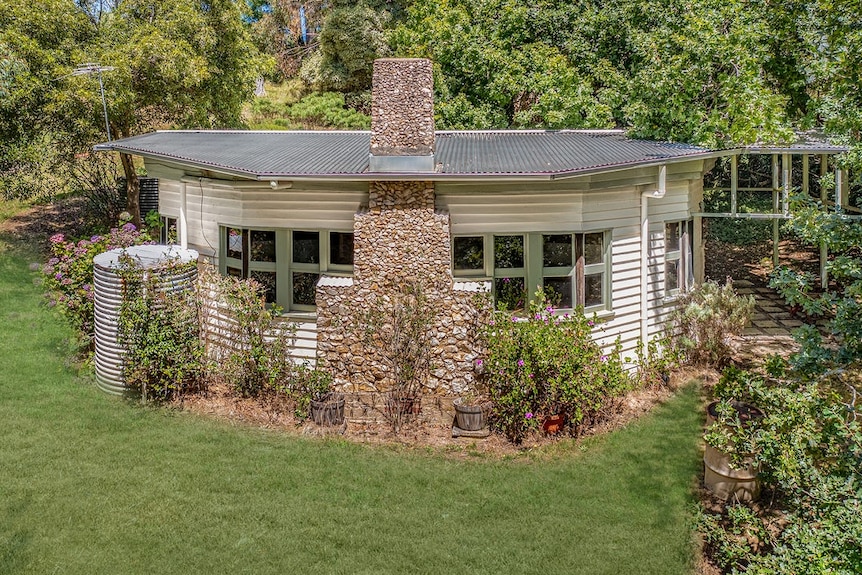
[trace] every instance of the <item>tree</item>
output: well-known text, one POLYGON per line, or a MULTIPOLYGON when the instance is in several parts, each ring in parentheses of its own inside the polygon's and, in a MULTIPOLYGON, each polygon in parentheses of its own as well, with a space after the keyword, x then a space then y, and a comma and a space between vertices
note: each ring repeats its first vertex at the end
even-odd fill
MULTIPOLYGON (((242 104, 252 96, 255 79, 269 62, 253 47, 234 0, 119 0, 115 2, 58 0, 36 0, 26 3, 3 3, 0 7, 0 54, 4 55, 0 71, 0 129, 3 135, 1 169, 22 172, 21 152, 32 142, 46 142, 38 151, 44 155, 50 149, 60 149, 67 159, 106 138, 99 85, 89 76, 69 76, 77 63, 95 62, 114 68, 104 76, 105 97, 112 135, 125 137, 157 128, 209 128, 240 127, 242 104)), ((135 168, 129 156, 120 158, 129 186, 129 211, 139 224, 135 168)))
MULTIPOLYGON (((160 127, 201 128, 237 127, 241 125, 240 113, 243 102, 250 98, 262 64, 242 24, 236 4, 230 0, 214 0, 204 3, 187 0, 123 0, 106 16, 99 29, 99 44, 92 47, 96 60, 115 67, 105 88, 111 129, 120 138, 160 127)), ((136 172, 130 156, 120 155, 128 186, 128 209, 136 223, 140 223, 136 172)))
POLYGON ((69 157, 71 151, 78 150, 91 132, 87 121, 63 121, 67 114, 84 114, 82 108, 56 96, 65 86, 63 78, 83 56, 82 47, 93 41, 94 31, 83 14, 73 3, 63 0, 34 0, 30 2, 0 2, 0 195, 5 197, 50 194, 52 188, 58 185, 56 164, 69 157))
POLYGON ((373 61, 387 52, 387 47, 383 33, 384 25, 388 17, 387 13, 375 11, 363 2, 354 4, 336 5, 330 10, 325 19, 319 37, 319 51, 305 62, 301 73, 304 80, 316 90, 324 91, 357 92, 370 89, 373 61))

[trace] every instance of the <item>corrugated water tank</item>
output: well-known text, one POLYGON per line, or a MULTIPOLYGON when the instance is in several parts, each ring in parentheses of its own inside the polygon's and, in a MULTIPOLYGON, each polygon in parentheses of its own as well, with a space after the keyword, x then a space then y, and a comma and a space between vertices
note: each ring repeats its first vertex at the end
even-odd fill
POLYGON ((167 292, 192 289, 197 277, 197 266, 178 266, 174 264, 198 261, 198 252, 173 245, 144 245, 116 249, 97 255, 94 259, 95 364, 97 384, 104 392, 125 396, 129 391, 122 376, 124 348, 119 342, 118 331, 119 315, 124 296, 123 282, 120 272, 122 268, 121 256, 125 254, 136 267, 156 276, 156 289, 167 292))

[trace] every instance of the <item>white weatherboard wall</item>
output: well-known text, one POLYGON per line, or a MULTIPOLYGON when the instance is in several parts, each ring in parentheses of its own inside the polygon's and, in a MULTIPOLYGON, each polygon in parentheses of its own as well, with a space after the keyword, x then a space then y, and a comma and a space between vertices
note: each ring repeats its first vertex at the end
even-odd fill
MULTIPOLYGON (((668 165, 666 197, 648 200, 650 240, 647 287, 641 286, 640 235, 640 205, 642 193, 657 189, 658 167, 636 168, 544 182, 436 183, 436 207, 450 213, 450 232, 454 235, 489 233, 575 233, 610 230, 612 312, 594 334, 601 345, 612 346, 619 336, 624 355, 634 359, 641 338, 640 313, 641 289, 648 289, 648 339, 660 333, 661 323, 673 305, 664 292, 664 222, 687 220, 702 198, 702 160, 668 165)), ((198 183, 186 183, 189 247, 217 258, 220 225, 259 229, 352 230, 354 215, 369 196, 367 182, 294 182, 290 189, 235 189, 203 179, 198 183)), ((162 215, 176 217, 179 213, 180 177, 191 177, 169 166, 147 162, 148 174, 160 180, 160 208, 162 215)), ((298 324, 294 358, 315 360, 317 329, 314 314, 290 314, 298 324)))
MULTIPOLYGON (((624 357, 635 358, 641 336, 640 311, 641 289, 640 232, 640 205, 642 192, 654 190, 657 185, 658 168, 640 168, 548 182, 505 184, 437 184, 437 205, 449 212, 451 233, 455 235, 487 233, 566 232, 574 233, 611 230, 611 298, 612 312, 594 333, 600 344, 611 347, 619 336, 624 357)), ((650 233, 651 237, 648 277, 649 338, 660 332, 660 323, 673 302, 666 302, 664 291, 664 222, 689 219, 691 195, 699 199, 702 189, 702 160, 668 166, 667 193, 663 199, 649 200, 650 233)))

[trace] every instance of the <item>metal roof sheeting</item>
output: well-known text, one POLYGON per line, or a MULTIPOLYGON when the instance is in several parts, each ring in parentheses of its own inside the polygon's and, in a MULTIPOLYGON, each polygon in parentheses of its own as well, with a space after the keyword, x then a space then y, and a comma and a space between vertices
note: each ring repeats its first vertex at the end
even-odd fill
MULTIPOLYGON (((299 177, 358 177, 369 180, 368 163, 371 132, 227 131, 160 131, 97 145, 96 150, 114 150, 244 177, 267 179, 299 177)), ((432 174, 412 174, 430 179, 476 176, 527 176, 550 177, 598 170, 661 163, 672 160, 713 154, 711 150, 691 145, 627 139, 622 131, 463 131, 437 133, 435 155, 437 170, 432 174)), ((380 179, 395 179, 397 174, 387 173, 380 179)))

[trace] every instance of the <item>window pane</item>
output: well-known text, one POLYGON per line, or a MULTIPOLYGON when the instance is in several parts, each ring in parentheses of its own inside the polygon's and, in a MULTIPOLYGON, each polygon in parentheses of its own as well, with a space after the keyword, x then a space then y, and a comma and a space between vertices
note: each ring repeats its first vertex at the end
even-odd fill
POLYGON ((162 221, 162 226, 160 232, 161 243, 166 244, 173 244, 177 242, 177 220, 174 218, 165 217, 162 221))
POLYGON ((236 277, 238 278, 242 278, 242 271, 239 269, 231 267, 227 267, 226 271, 228 276, 236 277))
POLYGON ((568 276, 563 277, 547 277, 543 278, 543 286, 549 302, 555 307, 560 308, 573 308, 572 291, 572 278, 568 276))
POLYGON ((666 261, 665 280, 665 290, 671 291, 679 289, 679 283, 680 279, 679 272, 679 267, 680 261, 678 260, 666 261))
POLYGON ((585 285, 585 294, 584 303, 585 307, 597 306, 603 304, 603 273, 593 274, 585 275, 584 281, 585 285))
POLYGON ((315 290, 319 278, 319 274, 294 272, 292 275, 293 279, 293 303, 300 305, 316 305, 315 290))
POLYGON ((494 236, 494 246, 495 268, 524 268, 524 236, 516 235, 518 236, 494 236))
POLYGON ((589 233, 584 235, 584 260, 586 265, 597 264, 603 262, 604 248, 604 234, 600 232, 598 233, 589 233))
POLYGON ((572 244, 572 237, 569 233, 565 235, 543 235, 543 267, 567 267, 572 266, 573 253, 572 244))
POLYGON ((319 232, 293 231, 293 262, 298 263, 302 263, 319 264, 319 232))
POLYGON ((478 270, 480 271, 484 269, 484 238, 480 236, 475 237, 455 237, 453 241, 454 247, 453 251, 454 267, 455 270, 478 270))
POLYGON ((502 309, 513 310, 519 310, 524 308, 526 299, 525 280, 521 277, 513 278, 499 278, 495 279, 495 291, 494 295, 497 307, 502 309))
POLYGON ((250 254, 250 260, 260 262, 276 262, 276 243, 274 231, 264 231, 252 230, 250 233, 251 237, 250 254))
POLYGON ((226 228, 227 252, 227 257, 241 259, 243 250, 242 239, 242 230, 234 228, 226 228))
POLYGON ((670 222, 665 224, 665 247, 666 251, 676 251, 680 249, 680 226, 679 222, 670 222))
POLYGON ((265 299, 267 303, 275 303, 276 299, 276 272, 252 271, 249 276, 263 285, 265 299))
POLYGON ((354 234, 351 232, 330 232, 330 263, 338 265, 353 265, 354 261, 354 234))

